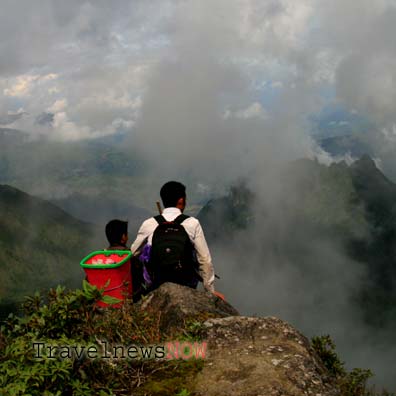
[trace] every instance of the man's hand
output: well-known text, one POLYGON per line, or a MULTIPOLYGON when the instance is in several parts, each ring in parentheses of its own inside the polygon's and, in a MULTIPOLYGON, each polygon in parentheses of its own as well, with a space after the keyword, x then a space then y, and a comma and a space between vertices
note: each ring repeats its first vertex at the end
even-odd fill
POLYGON ((213 294, 218 297, 224 301, 226 301, 225 298, 225 296, 221 293, 217 291, 214 291, 213 294))

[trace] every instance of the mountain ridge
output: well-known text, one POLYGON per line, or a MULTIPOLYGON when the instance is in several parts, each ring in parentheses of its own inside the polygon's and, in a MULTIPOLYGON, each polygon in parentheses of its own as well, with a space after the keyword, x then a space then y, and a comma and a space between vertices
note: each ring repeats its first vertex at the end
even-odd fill
MULTIPOLYGON (((257 208, 261 206, 257 193, 246 189, 246 184, 235 188, 226 196, 211 200, 198 215, 210 243, 219 246, 220 251, 229 251, 227 244, 236 244, 239 251, 245 252, 242 259, 248 262, 265 262, 269 260, 266 254, 274 260, 296 262, 303 266, 307 259, 306 254, 315 251, 315 244, 321 245, 324 241, 338 251, 345 259, 353 261, 366 275, 361 289, 354 291, 356 300, 367 322, 375 326, 396 321, 396 315, 392 307, 396 304, 396 221, 396 184, 389 180, 377 167, 371 158, 366 155, 349 166, 344 162, 336 163, 326 166, 307 159, 298 160, 288 166, 281 194, 275 203, 266 207, 259 212, 257 208), (265 249, 253 254, 257 248, 250 239, 243 238, 245 233, 258 239, 256 243, 264 245, 265 249), (240 190, 239 196, 234 192, 240 190)), ((308 273, 314 270, 316 261, 322 259, 319 254, 305 269, 308 273)))

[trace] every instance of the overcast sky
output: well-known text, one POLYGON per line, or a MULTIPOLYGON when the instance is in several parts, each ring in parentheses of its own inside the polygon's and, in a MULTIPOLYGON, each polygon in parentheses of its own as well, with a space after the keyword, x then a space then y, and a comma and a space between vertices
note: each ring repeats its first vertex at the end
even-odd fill
MULTIPOLYGON (((295 105, 293 119, 298 129, 310 114, 317 113, 327 102, 339 102, 349 110, 362 113, 373 119, 390 140, 395 139, 396 65, 395 23, 396 15, 395 1, 389 0, 276 0, 154 1, 126 0, 65 1, 55 0, 29 1, 1 0, 0 29, 0 125, 22 129, 34 133, 47 134, 57 139, 70 140, 114 133, 118 130, 139 132, 142 111, 147 118, 159 116, 148 111, 160 111, 155 100, 173 100, 173 89, 185 107, 197 105, 197 100, 211 109, 196 108, 201 122, 212 124, 214 118, 248 120, 282 117, 279 101, 290 107, 295 105), (192 103, 185 103, 186 93, 192 93, 192 103)), ((298 132, 287 131, 288 138, 298 132)))
POLYGON ((0 126, 24 130, 35 136, 39 135, 62 141, 76 140, 124 132, 132 137, 128 143, 154 162, 159 158, 165 174, 174 174, 176 168, 184 168, 206 176, 221 165, 212 182, 228 171, 233 164, 242 163, 232 171, 235 178, 267 165, 271 161, 315 156, 326 163, 331 160, 310 138, 310 118, 327 106, 337 104, 349 112, 369 118, 376 126, 372 143, 376 148, 373 152, 388 175, 396 177, 396 161, 393 154, 396 147, 395 115, 396 89, 395 1, 389 0, 219 0, 179 1, 153 0, 77 1, 43 0, 39 2, 1 0, 0 29, 0 126))

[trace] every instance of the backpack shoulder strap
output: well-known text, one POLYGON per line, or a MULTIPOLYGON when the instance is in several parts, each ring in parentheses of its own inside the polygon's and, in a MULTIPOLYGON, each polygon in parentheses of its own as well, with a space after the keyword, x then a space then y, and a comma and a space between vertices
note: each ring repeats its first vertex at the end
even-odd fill
POLYGON ((181 225, 181 223, 185 220, 190 217, 190 216, 182 214, 181 213, 178 217, 173 220, 174 223, 181 225))
MULTIPOLYGON (((181 225, 181 223, 185 220, 191 216, 180 214, 179 216, 172 221, 171 222, 181 225)), ((159 224, 167 223, 168 222, 162 215, 158 215, 153 218, 157 221, 158 225, 159 224)))
POLYGON ((161 215, 158 215, 153 218, 157 221, 158 224, 162 224, 167 222, 165 218, 161 215))

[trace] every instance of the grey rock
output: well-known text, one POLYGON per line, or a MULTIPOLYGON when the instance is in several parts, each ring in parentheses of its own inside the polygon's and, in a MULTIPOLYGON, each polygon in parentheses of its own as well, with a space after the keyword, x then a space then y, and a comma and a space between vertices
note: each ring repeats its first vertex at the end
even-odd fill
POLYGON ((147 295, 138 305, 142 310, 161 312, 160 326, 161 332, 169 333, 176 329, 181 328, 187 320, 204 320, 208 318, 215 318, 239 315, 238 311, 228 303, 222 300, 211 293, 197 290, 187 287, 172 283, 165 283, 157 289, 147 295))
POLYGON ((188 319, 194 319, 203 323, 202 338, 206 345, 206 354, 202 370, 197 374, 188 387, 194 396, 316 396, 338 396, 340 392, 335 382, 335 378, 331 376, 311 346, 309 340, 287 323, 274 317, 249 317, 239 316, 238 312, 228 303, 209 293, 170 283, 166 283, 149 295, 137 305, 144 310, 160 312, 160 330, 171 335, 174 330, 182 330, 188 319))
POLYGON ((203 370, 197 375, 194 396, 262 396, 283 395, 291 396, 308 395, 335 396, 340 394, 334 381, 312 349, 308 340, 290 325, 279 319, 272 317, 261 318, 236 316, 217 319, 210 319, 204 323, 206 330, 207 356, 203 370))

